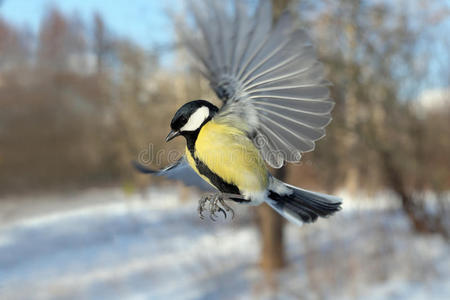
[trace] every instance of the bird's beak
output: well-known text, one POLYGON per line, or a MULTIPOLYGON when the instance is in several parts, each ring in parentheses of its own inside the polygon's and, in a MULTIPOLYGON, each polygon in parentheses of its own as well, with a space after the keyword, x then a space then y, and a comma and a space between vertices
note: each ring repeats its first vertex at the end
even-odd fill
POLYGON ((167 136, 165 140, 167 142, 180 135, 180 132, 178 131, 171 130, 169 134, 167 136))

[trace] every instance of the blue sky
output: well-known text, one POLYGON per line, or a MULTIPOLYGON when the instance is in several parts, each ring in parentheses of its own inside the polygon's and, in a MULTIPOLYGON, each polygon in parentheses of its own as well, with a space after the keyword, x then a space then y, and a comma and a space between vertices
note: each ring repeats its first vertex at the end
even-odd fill
POLYGON ((144 46, 149 46, 163 44, 167 43, 172 39, 173 35, 171 28, 171 21, 166 12, 168 8, 175 9, 181 4, 181 0, 170 0, 166 1, 152 0, 116 0, 112 1, 98 0, 65 0, 61 1, 49 0, 4 0, 0 1, 0 15, 8 21, 12 23, 29 27, 35 32, 38 28, 41 20, 46 11, 52 6, 57 7, 65 13, 70 13, 78 12, 87 25, 91 22, 92 14, 96 11, 100 11, 111 31, 120 36, 126 36, 138 42, 144 46))

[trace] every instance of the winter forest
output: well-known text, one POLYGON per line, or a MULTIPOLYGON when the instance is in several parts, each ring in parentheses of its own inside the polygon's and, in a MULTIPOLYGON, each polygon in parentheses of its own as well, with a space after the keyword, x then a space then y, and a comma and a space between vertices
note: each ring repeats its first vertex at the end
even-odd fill
MULTIPOLYGON (((95 9, 86 10, 82 4, 70 9, 56 2, 38 0, 44 6, 37 27, 14 21, 9 5, 17 0, 0 0, 0 299, 364 299, 450 299, 450 5, 449 1, 305 0, 272 0, 274 21, 285 8, 291 10, 310 35, 330 81, 332 97, 336 103, 325 137, 316 143, 316 150, 303 155, 302 162, 271 171, 275 176, 293 185, 340 196, 344 202, 342 211, 332 217, 300 227, 290 224, 265 205, 255 208, 232 204, 237 213, 235 219, 201 220, 196 212, 200 191, 175 182, 139 174, 130 163, 137 159, 154 168, 162 168, 184 153, 184 139, 164 143, 173 113, 185 102, 195 99, 211 99, 220 104, 205 79, 191 68, 191 59, 180 45, 175 25, 177 20, 185 17, 183 1, 173 0, 155 6, 156 1, 132 1, 127 4, 137 10, 152 10, 149 16, 162 15, 170 26, 147 29, 149 40, 138 40, 118 32, 104 12, 123 1, 96 1, 95 9), (164 42, 152 42, 153 30, 168 36, 164 42)), ((258 1, 244 0, 250 7, 258 1)))

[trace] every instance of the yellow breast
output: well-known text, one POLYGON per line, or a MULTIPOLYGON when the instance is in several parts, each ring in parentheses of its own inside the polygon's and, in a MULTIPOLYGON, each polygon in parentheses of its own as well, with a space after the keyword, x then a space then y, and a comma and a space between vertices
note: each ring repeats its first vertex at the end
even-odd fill
MULTIPOLYGON (((243 192, 257 192, 265 190, 268 184, 268 173, 264 162, 260 155, 258 150, 244 132, 234 127, 211 120, 202 127, 198 135, 195 145, 195 155, 199 159, 213 172, 219 176, 225 181, 235 185, 243 192)), ((190 154, 189 150, 186 149, 189 164, 199 173, 195 166, 195 162, 190 154)), ((203 175, 202 177, 209 182, 203 175)))

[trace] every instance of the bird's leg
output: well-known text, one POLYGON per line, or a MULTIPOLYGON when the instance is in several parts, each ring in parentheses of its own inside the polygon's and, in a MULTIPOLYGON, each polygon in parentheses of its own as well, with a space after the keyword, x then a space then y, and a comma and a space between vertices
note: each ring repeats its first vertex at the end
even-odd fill
POLYGON ((219 202, 225 210, 224 214, 226 219, 226 213, 227 212, 231 212, 232 214, 232 218, 233 220, 235 215, 233 209, 227 204, 226 203, 224 200, 230 200, 227 196, 227 194, 221 194, 221 196, 218 201, 220 201, 219 202))
POLYGON ((199 215, 201 219, 204 219, 203 213, 204 209, 205 211, 206 203, 210 201, 208 200, 215 194, 207 193, 209 194, 204 194, 199 201, 198 210, 199 215))
POLYGON ((221 201, 219 199, 221 195, 220 193, 208 193, 203 195, 201 199, 199 201, 198 212, 199 214, 201 219, 205 219, 203 213, 205 210, 209 210, 210 214, 210 218, 215 221, 214 217, 216 217, 216 213, 217 211, 221 211, 224 215, 225 219, 226 217, 226 212, 216 203, 221 201), (209 207, 208 205, 209 202, 209 207))
POLYGON ((240 202, 248 201, 242 196, 234 194, 222 193, 212 193, 203 195, 199 202, 198 211, 201 219, 205 218, 204 217, 203 212, 208 209, 210 213, 210 217, 214 222, 216 217, 216 212, 222 212, 225 218, 227 217, 227 212, 232 212, 232 218, 234 218, 234 212, 232 208, 224 201, 229 200, 240 202))
POLYGON ((209 209, 210 213, 210 219, 214 221, 216 221, 216 212, 222 212, 225 219, 227 216, 225 210, 221 207, 220 207, 218 203, 222 204, 223 205, 224 203, 221 194, 217 193, 218 194, 214 194, 212 198, 211 197, 209 201, 210 203, 209 209))

